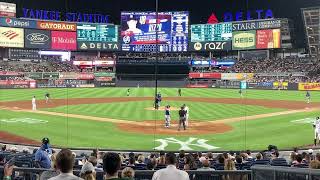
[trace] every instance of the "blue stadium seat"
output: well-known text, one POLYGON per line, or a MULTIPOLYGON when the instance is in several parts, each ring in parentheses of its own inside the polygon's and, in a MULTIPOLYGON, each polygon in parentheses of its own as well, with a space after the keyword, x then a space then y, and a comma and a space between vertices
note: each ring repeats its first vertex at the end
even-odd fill
POLYGON ((282 158, 278 158, 273 160, 272 159, 271 164, 273 166, 288 166, 286 159, 282 158))
POLYGON ((218 164, 215 164, 214 168, 217 170, 224 170, 224 164, 220 163, 216 163, 218 164))
POLYGON ((270 164, 270 160, 266 159, 262 159, 264 160, 257 160, 252 163, 254 165, 269 165, 270 164))
POLYGON ((297 165, 293 165, 293 167, 300 168, 309 168, 309 165, 307 164, 295 164, 297 165))

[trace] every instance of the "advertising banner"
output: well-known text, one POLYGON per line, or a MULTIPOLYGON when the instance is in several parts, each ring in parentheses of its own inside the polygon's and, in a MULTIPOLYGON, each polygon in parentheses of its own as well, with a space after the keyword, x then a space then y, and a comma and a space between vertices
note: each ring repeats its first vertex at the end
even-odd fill
POLYGON ((3 47, 16 47, 23 48, 24 46, 24 33, 23 29, 19 28, 14 28, 0 27, 0 46, 3 47))
POLYGON ((288 90, 298 90, 298 83, 289 83, 288 86, 288 90))
POLYGON ((26 76, 32 79, 43 79, 42 76, 43 73, 41 72, 31 72, 29 73, 25 73, 25 77, 26 76))
POLYGON ((77 79, 84 80, 93 80, 94 78, 94 74, 92 73, 78 73, 77 75, 77 79))
POLYGON ((254 73, 221 73, 221 79, 224 80, 240 80, 238 81, 252 79, 254 77, 254 73))
POLYGON ((280 29, 270 29, 266 30, 257 30, 256 39, 256 48, 259 49, 269 49, 280 48, 281 46, 281 40, 280 35, 281 37, 280 29))
POLYGON ((231 50, 232 45, 231 41, 226 41, 224 42, 195 42, 197 43, 192 42, 190 43, 189 50, 192 51, 227 51, 231 50))
POLYGON ((9 51, 9 58, 14 59, 40 59, 39 51, 34 49, 20 49, 10 48, 9 51))
POLYGON ((116 83, 112 81, 95 81, 94 83, 95 87, 115 87, 116 85, 116 83))
POLYGON ((233 33, 232 48, 234 50, 240 50, 255 49, 256 47, 256 31, 252 30, 254 31, 238 31, 233 33))
POLYGON ((77 79, 78 75, 77 77, 77 73, 73 72, 61 72, 59 76, 59 79, 77 79))
POLYGON ((200 78, 207 79, 221 79, 221 73, 200 73, 194 72, 196 73, 189 73, 189 78, 194 79, 200 78))
POLYGON ((61 50, 76 50, 77 48, 76 32, 69 32, 57 31, 53 31, 51 32, 52 42, 52 49, 61 50))
POLYGON ((157 46, 154 45, 158 42, 159 52, 179 52, 188 50, 188 42, 189 12, 158 12, 158 20, 155 12, 121 12, 121 33, 122 51, 148 52, 156 50, 157 46), (158 37, 155 36, 158 32, 158 37))
POLYGON ((45 72, 42 74, 43 78, 44 79, 59 79, 59 72, 45 72))
POLYGON ((0 88, 34 88, 36 86, 36 82, 33 80, 31 81, 27 80, 23 81, 25 80, 0 80, 0 88))
POLYGON ((236 22, 232 23, 232 30, 235 31, 245 31, 250 30, 267 29, 272 29, 281 28, 281 20, 277 19, 270 19, 270 20, 252 21, 248 21, 236 22))
POLYGON ((97 80, 97 77, 110 77, 115 78, 115 73, 107 72, 97 72, 99 73, 94 73, 94 75, 96 78, 97 80))
POLYGON ((77 27, 75 23, 58 22, 48 21, 38 21, 37 24, 37 28, 40 29, 48 30, 59 31, 76 31, 77 29, 77 27))
POLYGON ((11 17, 16 17, 16 4, 12 3, 0 2, 0 16, 11 17))
POLYGON ((286 82, 273 82, 273 88, 276 89, 282 89, 287 90, 288 88, 288 84, 290 83, 286 82))
POLYGON ((203 67, 204 66, 209 67, 211 64, 211 60, 203 60, 205 61, 199 60, 192 60, 190 63, 190 65, 195 66, 202 66, 203 67))
POLYGON ((187 87, 190 88, 209 88, 209 84, 188 84, 187 87))
POLYGON ((4 17, 0 17, 0 26, 11 27, 23 28, 36 29, 37 27, 37 21, 33 20, 20 19, 16 18, 4 17))
POLYGON ((111 60, 96 60, 98 61, 94 61, 93 64, 93 65, 98 66, 114 66, 115 65, 115 61, 111 60))
POLYGON ((73 65, 80 66, 92 66, 93 65, 93 61, 73 61, 73 65))
POLYGON ((25 48, 43 49, 50 49, 51 47, 51 31, 41 30, 25 29, 24 35, 25 34, 24 38, 25 44, 25 48))
POLYGON ((111 42, 107 43, 109 42, 82 42, 78 41, 78 50, 93 50, 110 51, 114 51, 119 50, 119 46, 118 43, 111 42))
POLYGON ((299 83, 298 86, 298 90, 303 90, 316 91, 320 91, 320 83, 299 83))

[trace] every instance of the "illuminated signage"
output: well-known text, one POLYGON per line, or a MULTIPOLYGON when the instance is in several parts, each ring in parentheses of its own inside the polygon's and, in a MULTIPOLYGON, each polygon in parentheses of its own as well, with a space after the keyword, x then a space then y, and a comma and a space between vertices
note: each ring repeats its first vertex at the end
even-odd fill
POLYGON ((38 19, 47 20, 66 21, 73 22, 83 22, 102 23, 108 23, 109 17, 108 15, 98 14, 83 13, 75 12, 69 12, 63 13, 59 11, 51 11, 47 10, 33 9, 24 8, 22 9, 23 13, 23 17, 26 18, 38 19))
POLYGON ((239 11, 235 12, 237 13, 228 12, 224 13, 224 22, 239 21, 249 20, 258 19, 265 19, 274 18, 274 14, 272 10, 270 9, 265 9, 267 10, 261 9, 256 9, 258 10, 239 11))

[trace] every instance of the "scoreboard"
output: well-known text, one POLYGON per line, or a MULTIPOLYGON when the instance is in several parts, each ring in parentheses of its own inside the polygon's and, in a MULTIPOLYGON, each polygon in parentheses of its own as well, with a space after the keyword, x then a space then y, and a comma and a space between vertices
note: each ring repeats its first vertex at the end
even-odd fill
POLYGON ((158 12, 158 19, 155 12, 121 12, 121 37, 122 49, 123 51, 144 52, 157 51, 157 47, 160 52, 182 52, 188 50, 188 37, 189 17, 189 13, 183 11, 179 12, 158 12))
POLYGON ((118 42, 118 26, 114 25, 93 24, 92 24, 79 24, 77 27, 77 39, 78 41, 87 42, 118 42))
POLYGON ((203 24, 191 25, 191 42, 206 42, 225 41, 231 41, 232 39, 232 23, 221 23, 219 24, 203 24))

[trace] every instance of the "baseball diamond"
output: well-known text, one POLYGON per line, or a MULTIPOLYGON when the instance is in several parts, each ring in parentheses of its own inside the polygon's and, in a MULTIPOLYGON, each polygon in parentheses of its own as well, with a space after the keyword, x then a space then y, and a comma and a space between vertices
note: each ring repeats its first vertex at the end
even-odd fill
MULTIPOLYGON (((190 109, 190 124, 186 131, 178 132, 178 108, 173 108, 171 112, 172 120, 170 128, 165 128, 164 115, 164 109, 153 110, 153 88, 131 88, 130 97, 126 94, 127 88, 99 88, 59 89, 52 88, 50 89, 12 89, 0 90, 0 109, 2 117, 22 119, 27 117, 48 123, 28 123, 21 125, 0 120, 0 129, 4 141, 30 144, 35 144, 36 140, 47 134, 53 139, 52 145, 74 147, 96 147, 114 149, 151 150, 161 145, 160 141, 155 141, 154 136, 158 139, 174 138, 178 141, 183 141, 189 138, 199 138, 205 140, 209 147, 214 147, 218 150, 239 150, 244 148, 257 149, 262 149, 277 139, 277 145, 281 148, 287 148, 312 144, 309 137, 312 136, 312 127, 307 123, 303 124, 293 123, 292 121, 315 116, 320 109, 320 92, 313 92, 313 102, 308 105, 303 98, 305 93, 299 91, 245 90, 244 97, 239 97, 238 89, 182 89, 183 97, 176 97, 177 88, 159 88, 162 95, 162 106, 169 105, 173 107, 179 107, 183 104, 187 104, 190 109), (33 111, 30 99, 33 95, 41 98, 37 99, 37 111, 33 111), (46 104, 45 92, 49 92, 51 97, 50 102, 46 104), (256 135, 263 139, 255 139, 256 135), (290 141, 293 137, 296 141, 290 141)), ((178 143, 169 143, 164 150, 175 150, 180 148, 178 143)), ((193 150, 211 150, 196 146, 192 146, 193 150)))

